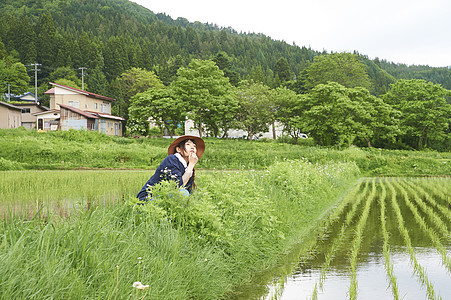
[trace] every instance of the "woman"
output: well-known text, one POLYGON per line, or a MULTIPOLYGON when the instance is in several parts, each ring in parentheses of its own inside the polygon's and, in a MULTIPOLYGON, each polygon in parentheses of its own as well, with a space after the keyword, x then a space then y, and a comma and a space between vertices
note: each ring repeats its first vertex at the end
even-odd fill
POLYGON ((195 186, 194 181, 194 167, 204 152, 205 148, 205 143, 200 137, 185 135, 174 140, 168 148, 168 155, 158 167, 152 177, 145 184, 137 195, 137 197, 142 201, 147 201, 152 199, 147 190, 150 187, 164 180, 173 180, 177 182, 178 186, 188 194, 192 191, 195 186))

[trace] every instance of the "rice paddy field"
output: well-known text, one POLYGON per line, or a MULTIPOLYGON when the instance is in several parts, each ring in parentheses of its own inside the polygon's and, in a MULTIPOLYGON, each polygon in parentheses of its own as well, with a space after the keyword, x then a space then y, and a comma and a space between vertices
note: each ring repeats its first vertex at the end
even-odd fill
POLYGON ((451 207, 450 191, 451 181, 449 177, 430 177, 428 178, 363 178, 355 188, 348 193, 344 199, 324 220, 322 231, 318 235, 315 244, 308 250, 303 252, 289 274, 276 276, 270 286, 270 293, 260 299, 451 299, 451 207))
POLYGON ((173 184, 165 183, 153 188, 154 201, 142 206, 135 197, 165 154, 168 139, 119 139, 73 131, 44 134, 22 130, 0 131, 0 293, 0 299, 229 299, 237 300, 350 299, 451 299, 451 246, 450 153, 404 151, 376 149, 331 149, 262 141, 256 142, 207 139, 208 148, 196 173, 197 192, 186 198, 173 184))

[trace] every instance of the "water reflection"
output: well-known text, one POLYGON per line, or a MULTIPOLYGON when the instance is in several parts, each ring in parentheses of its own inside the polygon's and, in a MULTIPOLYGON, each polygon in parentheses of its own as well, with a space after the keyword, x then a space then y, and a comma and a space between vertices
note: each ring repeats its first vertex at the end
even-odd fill
MULTIPOLYGON (((399 299, 407 299, 411 300, 431 298, 431 294, 427 292, 426 285, 414 270, 411 256, 406 245, 406 240, 400 232, 399 220, 391 204, 392 195, 399 206, 403 219, 403 225, 407 230, 416 261, 423 270, 433 289, 433 299, 451 299, 451 269, 450 260, 451 250, 449 212, 443 209, 450 205, 448 196, 444 194, 434 193, 425 181, 434 179, 421 179, 405 182, 399 179, 391 179, 397 184, 397 180, 401 181, 396 190, 390 190, 386 188, 387 194, 382 193, 380 182, 375 185, 377 190, 377 200, 372 203, 369 215, 365 225, 364 234, 358 256, 356 269, 357 289, 357 299, 396 299, 390 286, 390 282, 386 267, 386 262, 383 250, 384 239, 381 228, 381 201, 385 201, 386 229, 389 234, 390 262, 397 283, 399 299), (414 201, 415 191, 429 189, 435 202, 433 212, 447 225, 448 234, 439 236, 439 244, 446 250, 446 262, 437 249, 437 241, 434 242, 424 227, 420 226, 407 202, 414 201), (408 197, 401 193, 402 189, 409 192, 408 197)), ((350 299, 351 274, 350 261, 351 242, 355 239, 356 225, 362 211, 363 203, 343 235, 339 236, 339 230, 344 220, 343 216, 351 210, 351 204, 344 211, 342 217, 326 233, 326 238, 318 240, 312 255, 302 259, 288 276, 274 279, 268 286, 269 293, 259 299, 273 300, 324 299, 350 299), (324 269, 327 255, 330 254, 332 245, 338 239, 340 246, 333 251, 333 259, 328 267, 324 269)), ((428 231, 438 231, 439 227, 427 213, 415 202, 428 231)), ((432 205, 425 195, 418 198, 428 205, 432 205)), ((362 196, 364 200, 369 197, 368 193, 362 196)))
MULTIPOLYGON (((382 253, 368 253, 367 258, 364 262, 360 262, 357 269, 358 291, 358 299, 393 299, 384 264, 384 258, 382 253)), ((314 290, 320 279, 321 264, 307 262, 309 267, 301 266, 294 273, 278 284, 271 284, 269 294, 262 299, 296 300, 311 298, 314 290)), ((413 273, 409 255, 405 248, 399 247, 391 250, 391 258, 397 278, 401 299, 427 299, 426 291, 419 283, 417 278, 413 273)), ((433 284, 436 293, 443 299, 451 299, 450 273, 443 266, 441 257, 434 248, 415 248, 418 263, 426 268, 429 279, 433 284)), ((350 275, 347 267, 334 265, 327 273, 325 282, 322 290, 318 290, 318 299, 336 300, 349 298, 348 292, 350 284, 350 275)), ((451 248, 448 248, 448 256, 451 252, 451 248)))

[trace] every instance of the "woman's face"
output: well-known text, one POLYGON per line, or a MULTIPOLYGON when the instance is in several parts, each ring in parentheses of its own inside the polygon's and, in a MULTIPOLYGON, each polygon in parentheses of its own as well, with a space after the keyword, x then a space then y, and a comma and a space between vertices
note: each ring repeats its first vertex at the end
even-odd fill
POLYGON ((184 157, 186 158, 190 156, 192 152, 193 153, 196 154, 197 152, 196 144, 191 140, 187 140, 189 141, 185 142, 183 149, 177 147, 176 150, 178 152, 184 157))

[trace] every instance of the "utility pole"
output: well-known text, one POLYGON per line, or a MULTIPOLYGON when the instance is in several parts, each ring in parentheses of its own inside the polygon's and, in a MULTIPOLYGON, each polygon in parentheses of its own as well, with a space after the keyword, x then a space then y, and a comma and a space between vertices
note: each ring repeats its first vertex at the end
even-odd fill
POLYGON ((10 102, 11 101, 10 90, 10 83, 3 83, 8 86, 8 92, 7 101, 10 102))
POLYGON ((81 67, 79 68, 82 72, 82 90, 84 90, 84 70, 88 68, 84 67, 81 67))
POLYGON ((37 72, 41 70, 36 69, 38 68, 36 67, 41 66, 41 64, 35 63, 33 64, 32 63, 32 67, 34 65, 35 69, 31 70, 34 71, 35 71, 35 103, 39 102, 37 100, 38 95, 37 97, 37 72))

